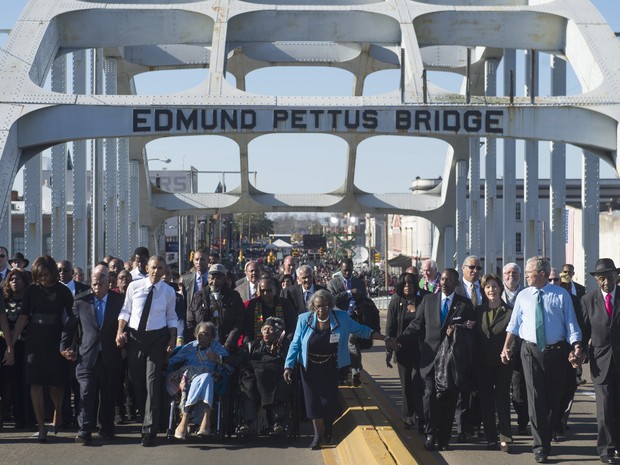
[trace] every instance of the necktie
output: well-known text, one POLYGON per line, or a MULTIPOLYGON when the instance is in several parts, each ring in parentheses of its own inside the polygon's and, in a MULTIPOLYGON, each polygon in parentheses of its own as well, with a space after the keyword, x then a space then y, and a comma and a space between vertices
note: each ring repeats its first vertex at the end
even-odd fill
POLYGON ((104 318, 102 301, 98 299, 95 299, 95 306, 96 314, 98 322, 100 329, 102 326, 103 320, 104 318))
POLYGON ((199 292, 202 290, 203 284, 203 279, 202 275, 198 275, 196 278, 196 282, 197 292, 199 292))
POLYGON ((541 290, 537 290, 537 299, 535 315, 536 342, 539 350, 544 351, 546 345, 545 334, 544 309, 542 295, 543 294, 541 290))
POLYGON ((478 305, 478 297, 476 287, 474 283, 473 282, 470 286, 470 292, 471 296, 470 299, 472 303, 474 306, 478 305))
POLYGON ((605 297, 605 306, 607 313, 611 319, 613 312, 612 296, 611 293, 608 293, 605 297))
POLYGON ((150 289, 145 302, 140 319, 138 328, 138 332, 143 332, 145 331, 151 307, 153 297, 154 289, 154 285, 151 285, 150 289))
POLYGON ((441 310, 440 317, 442 327, 443 326, 449 311, 449 298, 448 300, 447 298, 443 300, 441 310))

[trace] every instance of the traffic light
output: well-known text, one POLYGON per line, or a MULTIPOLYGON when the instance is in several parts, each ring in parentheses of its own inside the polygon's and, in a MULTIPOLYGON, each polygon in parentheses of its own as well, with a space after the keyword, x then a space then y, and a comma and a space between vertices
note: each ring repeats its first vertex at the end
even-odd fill
POLYGON ((380 255, 381 254, 377 252, 377 253, 374 254, 374 261, 376 262, 380 262, 381 260, 380 255))

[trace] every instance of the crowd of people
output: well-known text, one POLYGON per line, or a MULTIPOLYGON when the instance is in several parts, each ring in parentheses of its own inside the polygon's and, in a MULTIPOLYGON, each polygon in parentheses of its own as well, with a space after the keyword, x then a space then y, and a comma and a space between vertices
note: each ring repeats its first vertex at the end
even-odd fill
POLYGON ((396 281, 388 309, 385 336, 369 315, 379 314, 368 294, 366 281, 355 276, 351 259, 340 260, 337 269, 298 264, 292 255, 285 258, 277 271, 250 259, 240 278, 220 263, 218 254, 195 250, 190 272, 180 275, 169 268, 164 259, 139 246, 129 262, 110 256, 93 266, 88 285, 77 278, 85 273, 66 260, 38 257, 27 272, 29 261, 19 253, 9 260, 6 248, 0 247, 0 275, 2 292, 0 328, 2 419, 12 418, 17 429, 36 427, 35 440, 48 441, 46 421, 51 419, 51 433, 77 424, 76 442, 90 444, 96 431, 103 440, 114 440, 117 422, 141 419, 142 446, 152 446, 161 427, 166 395, 178 396, 180 413, 173 436, 185 441, 194 423, 198 437, 211 434, 213 398, 238 385, 240 420, 236 432, 241 435, 258 431, 257 416, 262 413, 269 434, 282 434, 287 427, 286 405, 297 381, 301 387, 303 416, 313 422, 312 450, 332 441, 332 425, 340 413, 336 387, 350 376, 352 386, 361 384, 362 350, 370 339, 385 341, 387 367, 396 363, 402 391, 402 420, 405 428, 418 428, 427 450, 449 450, 455 422, 457 443, 467 442, 474 436, 485 438, 487 449, 512 452, 511 401, 516 414, 518 434, 526 434, 530 425, 535 462, 547 463, 553 438, 565 431, 583 362, 590 364, 596 397, 598 454, 602 463, 620 463, 619 388, 620 346, 616 340, 620 294, 616 293, 619 271, 611 259, 601 258, 591 272, 599 286, 591 292, 573 281, 574 267, 566 263, 559 272, 542 256, 526 260, 524 286, 521 269, 515 262, 504 265, 501 276, 483 273, 480 258, 467 256, 459 271, 450 267, 440 271, 433 260, 424 260, 419 271, 411 266, 396 281))
MULTIPOLYGON (((35 440, 47 443, 49 433, 77 427, 76 443, 91 444, 95 433, 104 440, 114 440, 116 423, 140 420, 142 446, 151 447, 165 422, 163 411, 168 396, 178 397, 180 414, 173 436, 185 441, 195 422, 198 436, 212 435, 211 412, 215 397, 234 390, 243 400, 238 407, 242 419, 235 432, 241 435, 259 431, 257 416, 262 412, 270 434, 282 434, 287 426, 286 405, 296 387, 289 384, 301 379, 304 416, 313 422, 315 433, 311 446, 315 450, 331 440, 331 425, 338 416, 337 386, 352 365, 354 383, 360 384, 361 357, 355 337, 386 340, 377 329, 362 325, 356 315, 356 303, 365 300, 365 285, 352 275, 353 265, 350 259, 343 260, 337 273, 326 280, 336 297, 314 281, 315 267, 297 264, 294 256, 284 258, 279 274, 253 260, 247 262, 241 279, 221 265, 218 254, 200 250, 193 252, 191 271, 180 276, 168 267, 163 257, 152 255, 143 247, 138 247, 129 262, 111 256, 92 266, 87 284, 75 278, 84 271, 72 268, 70 261, 44 256, 35 259, 30 272, 24 269, 30 264, 23 256, 8 260, 8 250, 0 247, 0 277, 3 289, 0 315, 2 419, 13 419, 16 429, 36 429, 35 440), (318 342, 310 335, 320 335, 318 342)), ((386 345, 394 349, 396 341, 387 339, 386 345)))

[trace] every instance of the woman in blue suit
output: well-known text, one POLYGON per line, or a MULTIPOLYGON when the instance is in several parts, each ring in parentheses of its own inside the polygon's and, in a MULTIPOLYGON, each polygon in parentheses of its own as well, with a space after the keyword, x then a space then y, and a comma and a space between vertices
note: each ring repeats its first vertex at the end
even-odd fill
POLYGON ((299 315, 296 328, 285 362, 284 378, 288 384, 292 382, 292 372, 297 362, 301 365, 301 379, 304 392, 306 411, 308 418, 312 419, 315 434, 310 449, 319 450, 322 442, 329 443, 331 439, 331 432, 333 421, 339 412, 337 393, 339 369, 350 364, 348 341, 350 333, 362 338, 385 341, 388 348, 393 350, 395 341, 351 319, 345 311, 334 309, 334 297, 326 290, 317 290, 308 303, 308 312, 299 315))

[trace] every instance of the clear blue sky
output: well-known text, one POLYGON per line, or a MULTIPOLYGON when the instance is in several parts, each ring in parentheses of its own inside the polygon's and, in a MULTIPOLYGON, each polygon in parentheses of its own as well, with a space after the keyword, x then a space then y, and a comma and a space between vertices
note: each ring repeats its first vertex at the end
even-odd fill
MULTIPOLYGON (((328 135, 281 135, 258 138, 250 147, 250 170, 258 172, 256 179, 258 188, 269 192, 284 193, 301 192, 305 193, 326 192, 338 188, 344 179, 346 145, 336 137, 328 135)), ((415 176, 434 178, 442 175, 447 144, 432 138, 377 137, 359 146, 358 169, 355 182, 362 189, 372 192, 407 192, 415 176)), ((147 150, 150 158, 170 158, 172 163, 151 162, 151 169, 187 169, 191 166, 207 171, 235 171, 239 169, 236 144, 220 136, 195 136, 180 138, 164 138, 149 144, 147 150)), ((277 70, 267 69, 257 71, 248 76, 246 87, 249 92, 270 95, 350 95, 353 80, 349 73, 332 68, 304 69, 283 67, 277 70)), ((207 70, 148 73, 137 78, 137 90, 144 95, 177 92, 195 86, 207 76, 207 70)), ((397 89, 399 77, 396 71, 373 73, 366 83, 365 94, 379 94, 397 89)), ((28 0, 0 0, 0 29, 11 29, 28 0)), ((614 31, 620 31, 620 0, 593 0, 595 5, 607 20, 614 31)), ((581 167, 580 152, 575 148, 569 148, 567 159, 567 176, 579 178, 581 167)), ((435 72, 429 78, 450 89, 458 90, 461 78, 435 72)), ((200 191, 212 192, 220 179, 220 175, 205 175, 199 178, 200 191)), ((540 175, 547 178, 549 173, 547 143, 540 143, 540 175)), ((240 183, 237 175, 227 175, 225 181, 229 190, 240 183)), ((612 169, 601 164, 601 174, 605 177, 614 176, 612 169)), ((579 92, 578 85, 571 82, 569 75, 568 93, 579 92)), ((523 165, 521 156, 517 163, 517 175, 522 177, 523 165)), ((546 78, 541 72, 541 92, 544 92, 546 78)), ((0 34, 0 46, 6 45, 6 34, 0 34)), ((498 160, 498 177, 501 176, 501 155, 498 160)))

